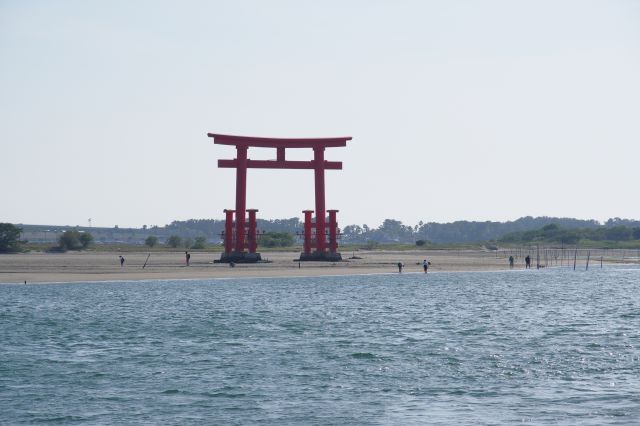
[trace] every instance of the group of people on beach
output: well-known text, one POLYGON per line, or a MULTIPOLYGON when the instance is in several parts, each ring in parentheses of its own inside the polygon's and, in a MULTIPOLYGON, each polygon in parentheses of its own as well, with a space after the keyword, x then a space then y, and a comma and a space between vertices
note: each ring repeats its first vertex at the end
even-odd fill
MULTIPOLYGON (((425 274, 428 273, 428 270, 431 264, 427 259, 424 259, 422 263, 424 272, 425 274)), ((402 262, 398 262, 397 265, 399 274, 400 273, 402 273, 402 268, 403 270, 404 265, 402 262)))
MULTIPOLYGON (((528 254, 525 258, 525 268, 527 269, 531 268, 531 258, 528 254)), ((514 266, 514 259, 513 255, 510 255, 508 261, 509 259, 509 265, 512 270, 514 266)))
MULTIPOLYGON (((185 260, 186 266, 190 266, 190 262, 191 254, 187 251, 185 251, 185 260)), ((121 255, 118 256, 121 268, 123 268, 125 263, 125 258, 121 255)))
MULTIPOLYGON (((424 272, 425 274, 428 273, 428 270, 431 264, 427 259, 424 259, 422 263, 424 272)), ((525 268, 530 270, 531 266, 531 258, 528 254, 525 258, 525 268)), ((513 269, 514 267, 515 260, 513 256, 514 255, 510 255, 508 259, 510 268, 513 269)), ((401 261, 397 263, 398 271, 401 274, 404 267, 404 265, 401 261)))

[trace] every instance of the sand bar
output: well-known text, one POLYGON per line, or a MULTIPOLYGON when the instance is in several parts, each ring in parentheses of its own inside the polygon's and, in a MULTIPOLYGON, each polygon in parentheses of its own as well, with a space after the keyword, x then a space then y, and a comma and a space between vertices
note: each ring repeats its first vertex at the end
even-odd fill
MULTIPOLYGON (((479 250, 377 251, 361 251, 354 253, 362 259, 350 259, 344 262, 294 262, 299 252, 265 252, 262 256, 271 263, 239 264, 232 268, 225 264, 213 264, 214 259, 219 259, 219 253, 193 252, 189 268, 185 264, 184 252, 164 252, 152 253, 144 270, 142 267, 148 255, 147 251, 122 253, 126 260, 124 267, 119 267, 118 252, 71 252, 56 254, 36 252, 0 255, 0 283, 74 282, 128 280, 194 279, 223 278, 281 277, 397 273, 397 261, 405 264, 404 272, 422 272, 422 259, 427 258, 432 263, 430 272, 449 271, 483 271, 508 269, 507 261, 491 252, 479 250)), ((353 253, 343 253, 344 258, 350 257, 353 253)))

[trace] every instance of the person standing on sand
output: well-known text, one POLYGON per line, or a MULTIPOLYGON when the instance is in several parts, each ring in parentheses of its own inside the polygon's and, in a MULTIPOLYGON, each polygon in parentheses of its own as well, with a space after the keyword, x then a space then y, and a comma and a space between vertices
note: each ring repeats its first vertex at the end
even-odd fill
POLYGON ((187 252, 189 251, 185 251, 185 256, 186 266, 190 266, 190 259, 191 255, 187 252))
POLYGON ((531 264, 531 259, 529 255, 528 254, 525 258, 525 268, 528 269, 530 268, 531 264))
POLYGON ((509 258, 509 265, 512 270, 514 266, 514 257, 511 255, 509 258))
POLYGON ((123 267, 125 262, 125 258, 124 257, 120 255, 119 257, 121 269, 123 267))
POLYGON ((398 272, 401 273, 402 273, 403 264, 400 262, 397 263, 398 268, 398 272))
POLYGON ((424 259, 423 262, 423 267, 425 275, 427 272, 428 274, 429 263, 431 263, 426 260, 428 259, 424 259))

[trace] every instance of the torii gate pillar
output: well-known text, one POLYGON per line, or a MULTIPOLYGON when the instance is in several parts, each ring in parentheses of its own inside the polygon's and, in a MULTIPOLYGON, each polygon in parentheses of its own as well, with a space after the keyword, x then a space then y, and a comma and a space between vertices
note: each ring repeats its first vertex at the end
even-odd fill
POLYGON ((236 230, 235 251, 240 253, 244 251, 245 227, 246 205, 246 189, 247 167, 247 159, 248 147, 244 146, 237 146, 236 189, 236 230))
POLYGON ((315 188, 315 202, 316 224, 316 236, 317 244, 316 249, 320 252, 324 252, 326 247, 325 222, 325 193, 324 170, 324 147, 313 148, 314 154, 314 166, 315 188))

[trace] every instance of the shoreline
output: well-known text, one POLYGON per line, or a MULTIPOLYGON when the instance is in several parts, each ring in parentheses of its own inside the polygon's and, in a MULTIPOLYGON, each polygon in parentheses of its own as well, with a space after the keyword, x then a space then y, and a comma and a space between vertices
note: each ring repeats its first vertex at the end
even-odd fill
MULTIPOLYGON (((235 276, 221 277, 193 278, 146 278, 124 279, 110 280, 112 279, 90 280, 56 281, 27 281, 26 285, 43 285, 84 283, 89 284, 112 283, 151 282, 168 281, 200 281, 207 280, 216 281, 241 280, 290 279, 319 278, 336 277, 365 276, 375 276, 388 275, 392 276, 403 275, 426 275, 422 272, 415 271, 405 272, 401 274, 394 272, 349 273, 345 274, 329 274, 315 275, 311 274, 303 275, 281 275, 235 276)), ((443 274, 464 273, 482 273, 505 272, 512 272, 525 271, 520 268, 511 270, 507 269, 479 270, 462 270, 440 271, 433 271, 428 273, 439 275, 443 274)), ((0 281, 0 286, 5 285, 25 285, 24 281, 20 282, 0 281)), ((558 269, 555 267, 550 267, 544 269, 558 269)))

